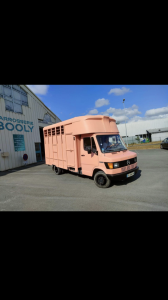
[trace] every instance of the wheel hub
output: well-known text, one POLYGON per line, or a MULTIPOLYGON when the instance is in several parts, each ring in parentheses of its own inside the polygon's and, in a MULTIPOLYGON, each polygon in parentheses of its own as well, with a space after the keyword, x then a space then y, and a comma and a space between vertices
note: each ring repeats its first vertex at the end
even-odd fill
POLYGON ((104 176, 99 176, 97 180, 97 181, 99 185, 103 185, 107 182, 106 181, 104 176))

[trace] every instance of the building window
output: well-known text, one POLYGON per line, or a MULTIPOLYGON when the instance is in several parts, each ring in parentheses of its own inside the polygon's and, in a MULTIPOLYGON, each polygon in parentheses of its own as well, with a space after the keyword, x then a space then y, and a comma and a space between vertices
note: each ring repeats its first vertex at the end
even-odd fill
POLYGON ((13 112, 22 114, 22 105, 27 106, 28 106, 28 99, 27 94, 20 86, 16 85, 0 85, 0 96, 4 98, 5 102, 5 109, 13 112))
POLYGON ((52 123, 51 118, 52 117, 48 114, 45 114, 43 121, 46 123, 52 123))

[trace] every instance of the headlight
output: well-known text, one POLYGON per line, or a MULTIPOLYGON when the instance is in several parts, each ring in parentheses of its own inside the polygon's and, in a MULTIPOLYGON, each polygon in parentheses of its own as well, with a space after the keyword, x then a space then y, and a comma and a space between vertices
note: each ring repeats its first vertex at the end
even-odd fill
POLYGON ((119 168, 119 163, 114 163, 113 166, 114 164, 114 168, 119 168))
POLYGON ((137 162, 137 157, 135 157, 134 160, 134 162, 137 162))

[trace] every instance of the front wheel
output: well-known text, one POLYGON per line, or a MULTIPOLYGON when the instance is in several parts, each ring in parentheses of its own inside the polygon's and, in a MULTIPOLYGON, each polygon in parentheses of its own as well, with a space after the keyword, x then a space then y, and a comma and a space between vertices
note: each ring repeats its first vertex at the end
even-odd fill
POLYGON ((97 187, 102 188, 108 188, 110 185, 111 181, 108 177, 103 171, 100 171, 96 173, 94 177, 94 181, 97 187))
POLYGON ((160 145, 160 148, 163 149, 163 145, 160 145))
POLYGON ((56 175, 60 175, 62 173, 62 169, 55 166, 54 169, 56 175))

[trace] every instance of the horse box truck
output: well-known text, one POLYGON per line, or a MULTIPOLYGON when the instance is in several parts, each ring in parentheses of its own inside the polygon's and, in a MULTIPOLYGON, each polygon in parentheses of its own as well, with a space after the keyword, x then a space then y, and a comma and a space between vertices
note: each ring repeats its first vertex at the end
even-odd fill
POLYGON ((108 188, 112 179, 123 180, 135 175, 139 168, 137 165, 137 154, 128 150, 119 133, 116 122, 113 118, 101 115, 93 116, 86 116, 76 117, 71 119, 48 126, 43 128, 44 133, 45 155, 45 161, 47 165, 51 165, 56 175, 60 175, 64 170, 68 170, 72 172, 93 177, 96 185, 101 188, 108 188))

